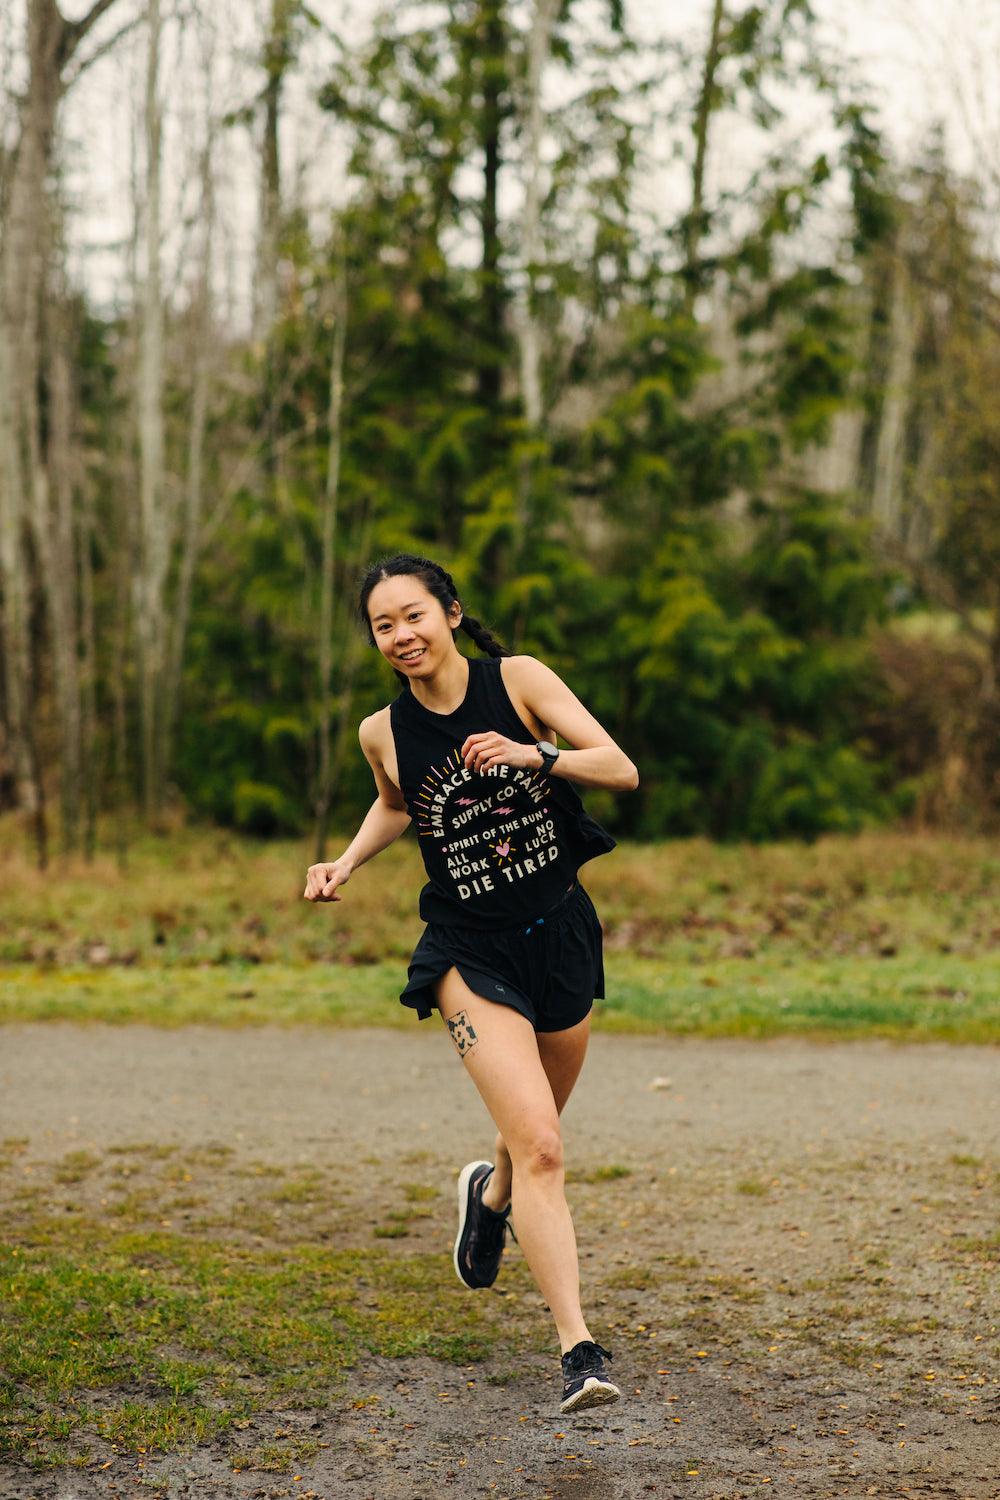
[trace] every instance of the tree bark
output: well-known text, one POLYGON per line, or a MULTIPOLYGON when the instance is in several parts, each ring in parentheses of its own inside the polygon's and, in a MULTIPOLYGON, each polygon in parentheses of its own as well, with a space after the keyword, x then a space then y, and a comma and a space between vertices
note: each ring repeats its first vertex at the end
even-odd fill
MULTIPOLYGON (((171 615, 168 663, 164 689, 164 716, 165 768, 170 766, 174 743, 195 572, 202 542, 202 522, 204 507, 204 460, 209 398, 214 363, 211 352, 215 346, 211 277, 215 224, 214 157, 215 133, 210 101, 201 163, 202 197, 201 260, 191 322, 193 377, 188 437, 186 503, 176 600, 171 615)), ((205 80, 209 101, 212 97, 211 75, 205 80)))
POLYGON ((277 312, 278 271, 281 206, 281 181, 279 139, 281 100, 286 72, 291 61, 291 26, 296 0, 272 0, 269 29, 263 59, 266 75, 263 97, 264 113, 260 169, 260 221, 255 277, 254 336, 256 342, 263 344, 270 340, 277 312))
MULTIPOLYGON (((362 650, 362 635, 349 618, 345 625, 346 647, 340 661, 341 670, 338 687, 338 710, 330 772, 331 792, 338 787, 345 758, 349 732, 353 722, 353 685, 362 650)), ((367 496, 358 525, 358 542, 353 573, 358 574, 368 557, 374 521, 374 502, 367 496)), ((325 858, 324 852, 320 849, 316 863, 325 858)))
POLYGON ((81 670, 81 767, 83 830, 83 854, 87 863, 92 863, 96 849, 98 796, 98 771, 96 751, 97 713, 97 684, 96 639, 93 575, 93 555, 96 531, 95 514, 95 500, 91 484, 85 477, 82 492, 83 498, 79 534, 79 563, 81 670))
POLYGON ((329 429, 326 480, 322 518, 318 671, 319 675, 319 759, 316 813, 315 863, 323 859, 326 844, 331 793, 330 732, 330 701, 332 670, 332 642, 335 556, 342 443, 343 375, 346 344, 347 292, 344 247, 337 235, 333 314, 333 338, 330 372, 328 418, 329 429))
POLYGON ((893 274, 884 395, 880 414, 872 484, 872 513, 877 528, 892 535, 901 544, 905 539, 902 497, 903 469, 903 448, 919 316, 911 293, 904 255, 893 257, 893 274))
POLYGON ((502 385, 503 317, 503 290, 499 264, 501 251, 498 210, 498 186, 500 162, 500 138, 505 87, 505 39, 502 0, 482 0, 480 11, 482 46, 480 57, 482 92, 480 131, 484 160, 484 185, 481 214, 482 232, 482 254, 480 275, 482 307, 482 348, 478 370, 478 396, 482 405, 495 412, 499 405, 502 385))
POLYGON ((146 196, 143 230, 145 261, 141 300, 138 405, 140 471, 139 492, 139 562, 134 582, 135 628, 138 658, 143 810, 148 823, 155 826, 161 809, 165 755, 163 740, 163 694, 166 672, 166 626, 165 593, 173 528, 164 481, 164 429, 163 410, 164 320, 161 283, 160 187, 162 115, 159 94, 159 63, 161 28, 159 0, 147 0, 148 39, 144 125, 146 156, 146 196))
POLYGON ((74 321, 69 310, 67 289, 63 286, 50 292, 43 326, 48 390, 47 415, 47 450, 37 483, 38 496, 46 499, 34 510, 36 554, 43 560, 44 589, 47 602, 59 731, 61 823, 62 844, 69 850, 78 848, 81 816, 81 708, 75 499, 77 494, 79 441, 76 426, 77 402, 69 353, 76 343, 74 321))
POLYGON ((528 426, 535 431, 541 426, 543 411, 541 376, 541 335, 534 307, 534 289, 537 269, 541 256, 540 200, 541 190, 541 157, 543 118, 541 94, 544 72, 550 56, 552 33, 561 0, 536 0, 528 43, 528 67, 523 112, 524 156, 524 199, 521 228, 522 285, 517 303, 523 412, 528 426))
MULTIPOLYGON (((55 0, 27 0, 28 83, 18 107, 14 146, 4 159, 4 230, 0 247, 0 588, 4 608, 3 663, 8 733, 19 805, 33 817, 41 859, 46 841, 40 771, 31 733, 32 679, 29 627, 32 586, 26 533, 30 526, 39 556, 50 618, 71 619, 65 591, 72 588, 72 576, 54 570, 57 552, 65 552, 65 529, 57 540, 51 530, 49 503, 52 480, 48 465, 48 430, 43 429, 38 395, 42 370, 48 363, 42 351, 42 314, 51 245, 49 184, 53 162, 57 111, 70 77, 70 66, 82 41, 116 0, 97 0, 77 22, 66 22, 55 0)), ((74 695, 66 670, 68 636, 57 627, 61 676, 60 711, 64 715, 74 695)), ((57 391, 63 377, 57 360, 46 372, 56 378, 57 391)), ((64 742, 74 740, 73 727, 62 724, 64 742)))
POLYGON ((714 0, 709 40, 705 55, 701 87, 696 107, 694 123, 695 157, 692 172, 692 195, 691 208, 684 225, 685 260, 684 265, 685 304, 688 312, 692 312, 698 289, 698 259, 700 244, 705 232, 704 192, 709 130, 715 87, 715 80, 722 53, 722 29, 725 13, 723 0, 714 0))

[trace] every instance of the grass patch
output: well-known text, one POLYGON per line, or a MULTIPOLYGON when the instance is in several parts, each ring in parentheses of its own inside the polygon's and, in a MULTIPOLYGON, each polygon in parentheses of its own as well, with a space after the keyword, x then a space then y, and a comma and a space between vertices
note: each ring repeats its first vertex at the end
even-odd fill
MULTIPOLYGON (((605 961, 608 998, 595 1002, 595 1031, 760 1037, 803 1033, 819 1039, 880 1036, 900 1041, 1000 1042, 1000 954, 973 960, 947 958, 806 960, 730 960, 713 964, 707 974, 690 964, 608 955, 605 961)), ((398 1001, 399 964, 382 963, 353 968, 292 967, 286 964, 259 966, 259 997, 236 1012, 226 999, 227 975, 217 969, 117 968, 97 974, 83 968, 50 970, 21 965, 0 966, 0 1023, 68 1020, 110 1024, 138 1022, 172 1028, 188 1024, 381 1026, 408 1029, 419 1023, 398 1001)))
POLYGON ((617 1180, 631 1176, 631 1169, 619 1164, 608 1164, 589 1169, 581 1168, 567 1168, 565 1174, 566 1183, 574 1183, 597 1184, 603 1182, 617 1180))
MULTIPOLYGON (((584 868, 584 879, 604 923, 608 996, 595 1007, 595 1023, 602 1030, 764 1036, 788 1033, 980 1042, 1000 1041, 1000 934, 996 922, 1000 859, 992 841, 880 832, 800 844, 716 846, 703 839, 619 845, 612 857, 584 868)), ((328 1024, 414 1027, 414 1016, 397 1002, 408 958, 422 930, 415 899, 424 878, 415 838, 406 837, 383 853, 380 871, 357 871, 341 903, 313 905, 302 900, 305 870, 313 856, 306 840, 260 841, 210 829, 182 828, 161 839, 145 835, 132 846, 126 871, 103 853, 90 866, 71 855, 61 859, 59 889, 35 867, 16 818, 0 817, 0 898, 6 916, 0 942, 0 1021, 81 1020, 159 1024, 328 1024), (248 900, 243 871, 254 869, 253 900, 248 900)), ((350 841, 352 829, 331 838, 333 850, 350 841)))
POLYGON ((499 1301, 488 1298, 473 1305, 456 1287, 447 1256, 324 1248, 312 1243, 251 1249, 164 1231, 117 1230, 104 1220, 40 1214, 0 1245, 0 1292, 5 1306, 0 1338, 0 1451, 40 1466, 75 1462, 95 1439, 128 1451, 168 1450, 200 1443, 224 1432, 254 1412, 287 1401, 324 1407, 364 1351, 391 1358, 422 1355, 463 1364, 484 1359, 497 1338, 517 1342, 499 1301))

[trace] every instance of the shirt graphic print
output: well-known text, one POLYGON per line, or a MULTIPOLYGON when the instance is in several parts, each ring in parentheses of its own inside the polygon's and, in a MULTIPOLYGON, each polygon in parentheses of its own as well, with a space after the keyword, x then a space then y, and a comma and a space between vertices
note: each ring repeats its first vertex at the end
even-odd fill
POLYGON ((551 908, 566 891, 583 861, 615 847, 615 841, 586 814, 578 794, 565 778, 552 777, 546 769, 495 765, 482 772, 465 767, 460 750, 470 734, 493 731, 521 743, 534 744, 534 735, 516 713, 503 682, 499 658, 468 657, 469 677, 465 701, 450 714, 438 714, 419 705, 408 684, 390 706, 401 788, 415 826, 428 879, 420 895, 420 915, 424 921, 490 930, 512 925, 551 908))

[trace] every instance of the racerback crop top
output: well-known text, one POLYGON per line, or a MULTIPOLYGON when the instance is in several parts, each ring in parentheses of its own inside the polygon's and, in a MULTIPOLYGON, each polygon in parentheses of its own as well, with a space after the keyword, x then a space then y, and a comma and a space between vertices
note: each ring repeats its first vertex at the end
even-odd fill
POLYGON ((549 910, 567 890, 582 863, 616 848, 616 840, 587 813, 577 791, 566 778, 548 774, 547 770, 492 766, 484 773, 465 768, 460 749, 470 734, 494 731, 511 740, 534 745, 536 737, 516 713, 501 675, 501 658, 470 656, 466 698, 452 713, 442 714, 426 709, 414 696, 408 681, 389 709, 402 794, 415 826, 428 879, 419 896, 419 914, 424 922, 486 930, 502 929, 549 910))

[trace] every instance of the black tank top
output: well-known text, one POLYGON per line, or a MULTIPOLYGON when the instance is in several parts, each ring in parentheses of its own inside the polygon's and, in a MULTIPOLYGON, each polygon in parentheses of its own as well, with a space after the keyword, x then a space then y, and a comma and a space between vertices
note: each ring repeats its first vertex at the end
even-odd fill
POLYGON ((420 894, 419 913, 423 921, 486 930, 503 928, 547 912, 567 890, 581 864, 616 847, 616 840, 588 814, 571 782, 542 770, 495 766, 483 773, 465 768, 460 748, 470 734, 493 731, 517 742, 535 744, 536 737, 517 714, 503 682, 500 658, 470 656, 467 694, 461 705, 449 714, 436 713, 419 704, 408 682, 389 708, 401 789, 414 822, 428 879, 420 894))

